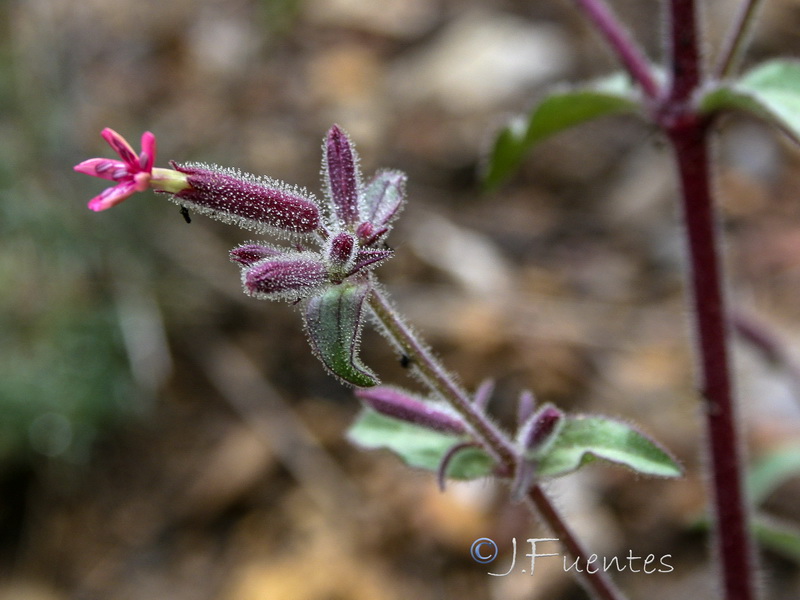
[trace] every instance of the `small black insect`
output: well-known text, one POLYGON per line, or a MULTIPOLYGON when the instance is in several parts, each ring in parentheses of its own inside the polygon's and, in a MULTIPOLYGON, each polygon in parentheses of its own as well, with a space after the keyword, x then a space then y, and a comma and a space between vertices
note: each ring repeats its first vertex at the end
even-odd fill
POLYGON ((187 224, 191 223, 191 217, 188 208, 185 206, 181 206, 180 209, 180 213, 183 218, 187 224))
POLYGON ((400 363, 401 367, 406 368, 407 368, 411 365, 412 361, 412 359, 407 355, 403 353, 400 358, 400 363))

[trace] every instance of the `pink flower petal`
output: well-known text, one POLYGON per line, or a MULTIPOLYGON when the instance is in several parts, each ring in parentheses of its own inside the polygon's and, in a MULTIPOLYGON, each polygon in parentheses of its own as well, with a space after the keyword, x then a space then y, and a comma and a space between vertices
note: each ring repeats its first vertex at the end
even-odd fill
POLYGON ((139 158, 139 166, 144 171, 150 172, 154 166, 156 154, 156 139, 154 134, 148 131, 143 133, 141 140, 141 145, 142 151, 139 158))
POLYGON ((123 201, 135 193, 135 185, 132 181, 121 183, 113 187, 105 189, 101 194, 89 201, 88 208, 97 212, 109 209, 123 201))
POLYGON ((118 169, 127 169, 126 165, 120 161, 106 158, 93 158, 84 161, 75 166, 74 170, 81 173, 110 180, 115 180, 114 176, 118 169))
POLYGON ((109 128, 105 128, 101 133, 102 136, 128 166, 138 165, 138 158, 135 152, 125 139, 115 131, 109 128))

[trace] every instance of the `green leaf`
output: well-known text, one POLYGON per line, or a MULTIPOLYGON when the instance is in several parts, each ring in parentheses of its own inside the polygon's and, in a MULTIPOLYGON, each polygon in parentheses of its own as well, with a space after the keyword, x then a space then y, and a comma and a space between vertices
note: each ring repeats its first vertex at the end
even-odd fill
POLYGON ((737 80, 724 81, 705 92, 699 101, 699 107, 702 112, 710 114, 723 110, 741 110, 754 115, 781 128, 796 141, 800 144, 800 61, 782 60, 773 60, 762 64, 749 71, 737 80))
MULTIPOLYGON (((384 448, 390 450, 401 458, 409 466, 437 471, 446 453, 454 446, 464 441, 464 437, 445 434, 382 415, 365 408, 348 431, 348 440, 363 448, 373 449, 384 448)), ((466 480, 482 477, 491 474, 493 461, 485 452, 476 448, 465 448, 453 457, 447 470, 447 477, 466 480)))
POLYGON ((800 475, 800 446, 792 445, 777 449, 758 461, 747 473, 747 482, 750 504, 755 507, 762 503, 774 490, 790 478, 800 475))
POLYGON ((758 515, 753 520, 752 528, 758 541, 762 546, 771 550, 791 560, 800 563, 800 530, 794 525, 782 521, 781 522, 766 518, 762 515, 758 515))
POLYGON ((364 303, 370 291, 370 284, 367 280, 359 282, 345 282, 338 285, 329 287, 319 294, 311 297, 307 300, 305 314, 305 326, 314 352, 330 372, 345 382, 362 387, 368 387, 376 385, 378 381, 374 373, 360 362, 358 355, 358 349, 363 319, 364 303))
POLYGON ((676 477, 682 475, 682 469, 669 454, 649 438, 630 426, 618 421, 602 417, 568 417, 558 437, 538 464, 538 474, 544 477, 561 475, 571 472, 596 459, 602 459, 626 466, 640 473, 665 477, 676 477))
POLYGON ((489 156, 485 170, 484 181, 487 187, 494 187, 516 169, 526 153, 532 146, 550 136, 585 122, 604 116, 622 113, 636 113, 639 109, 640 103, 639 94, 625 74, 617 73, 595 82, 567 89, 555 90, 544 96, 533 108, 526 117, 519 117, 511 121, 498 135, 489 156))

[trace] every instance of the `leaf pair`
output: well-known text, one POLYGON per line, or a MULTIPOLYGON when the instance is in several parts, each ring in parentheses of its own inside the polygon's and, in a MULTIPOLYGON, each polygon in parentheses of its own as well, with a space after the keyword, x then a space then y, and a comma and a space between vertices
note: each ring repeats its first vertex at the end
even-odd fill
MULTIPOLYGON (((605 116, 628 113, 647 117, 641 93, 625 74, 618 73, 597 81, 564 89, 556 89, 544 95, 526 115, 512 120, 497 136, 485 164, 484 183, 489 188, 496 186, 514 171, 531 148, 548 137, 588 121, 605 116)), ((738 78, 712 82, 702 88, 694 100, 699 113, 711 116, 727 111, 738 110, 745 111, 782 129, 795 141, 800 143, 800 61, 774 60, 759 65, 738 78)))
MULTIPOLYGON (((564 475, 598 459, 626 466, 642 474, 664 477, 676 477, 682 475, 682 470, 672 457, 653 440, 629 425, 610 418, 595 416, 567 416, 557 436, 537 458, 536 476, 545 478, 564 475)), ((466 437, 438 431, 390 417, 365 409, 351 427, 347 436, 354 443, 365 448, 387 448, 411 466, 436 471, 451 448, 468 440, 466 437)), ((447 476, 456 479, 468 480, 490 475, 495 466, 491 457, 478 448, 470 447, 459 452, 449 463, 447 476)))

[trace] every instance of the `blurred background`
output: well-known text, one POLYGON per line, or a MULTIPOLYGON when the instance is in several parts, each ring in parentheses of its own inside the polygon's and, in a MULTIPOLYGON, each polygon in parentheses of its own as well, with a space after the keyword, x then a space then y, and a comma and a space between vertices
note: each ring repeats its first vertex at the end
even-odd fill
MULTIPOLYGON (((559 136, 538 147, 513 179, 493 194, 482 193, 476 175, 494 132, 556 80, 572 82, 607 74, 616 64, 570 2, 439 0, 140 0, 4 0, 0 7, 0 600, 286 600, 585 598, 558 559, 539 559, 535 574, 523 573, 527 539, 549 535, 522 507, 509 504, 505 488, 482 481, 437 489, 431 474, 410 470, 386 453, 357 451, 343 437, 359 406, 310 354, 295 307, 247 298, 226 252, 252 235, 196 215, 188 226, 175 206, 149 192, 103 214, 84 208, 105 182, 73 173, 72 166, 88 157, 113 155, 98 133, 111 126, 135 144, 145 129, 158 135, 160 166, 169 160, 217 162, 318 190, 321 136, 336 121, 357 142, 365 174, 385 165, 408 172, 410 201, 390 240, 398 255, 378 271, 397 304, 471 390, 488 376, 498 383, 492 407, 500 422, 510 423, 523 388, 572 411, 599 412, 631 420, 665 444, 687 468, 682 481, 647 480, 613 467, 596 466, 551 484, 557 504, 600 556, 669 556, 672 573, 612 573, 634 598, 711 597, 713 572, 700 519, 705 506, 699 424, 682 270, 684 263, 669 154, 657 134, 633 119, 608 119, 559 136), (473 539, 490 536, 501 548, 497 565, 478 565, 468 555, 473 539), (505 577, 487 576, 509 570, 512 538, 519 543, 516 571, 505 577)), ((800 591, 799 550, 790 533, 800 517, 798 466, 800 313, 800 154, 782 136, 747 118, 728 118, 717 132, 718 177, 733 304, 753 336, 733 338, 749 458, 761 485, 757 512, 787 536, 765 541, 763 582, 769 599, 795 598, 800 591)), ((800 54, 800 2, 772 0, 758 28, 748 63, 778 54, 800 54)), ((656 3, 612 1, 655 59, 662 39, 656 3)), ((363 340, 363 359, 388 382, 412 386, 394 353, 370 330, 363 340)), ((719 0, 704 10, 712 53, 738 2, 719 0)))

